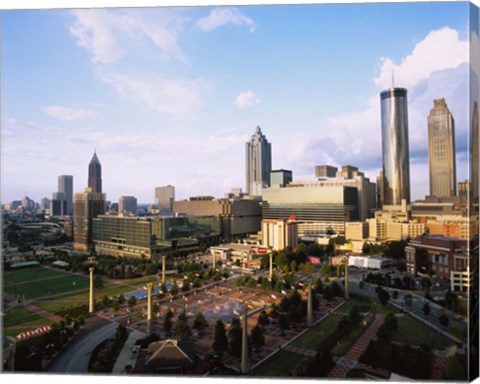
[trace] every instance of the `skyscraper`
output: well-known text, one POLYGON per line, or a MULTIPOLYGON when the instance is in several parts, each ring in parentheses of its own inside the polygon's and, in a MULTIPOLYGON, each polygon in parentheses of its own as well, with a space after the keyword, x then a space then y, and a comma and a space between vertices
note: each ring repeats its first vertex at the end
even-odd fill
POLYGON ((269 186, 269 179, 272 168, 271 153, 271 145, 261 131, 261 127, 257 126, 256 130, 250 141, 246 143, 246 190, 249 195, 261 195, 261 189, 266 186, 269 186))
POLYGON ((471 175, 472 190, 471 195, 472 203, 478 204, 479 198, 479 121, 478 104, 475 100, 473 108, 471 140, 472 144, 471 153, 472 157, 471 166, 472 177, 471 175))
POLYGON ((105 207, 106 195, 102 193, 93 192, 92 188, 86 188, 84 193, 75 193, 74 214, 74 239, 73 246, 75 250, 86 252, 90 250, 93 246, 93 219, 100 215, 105 213, 105 207))
POLYGON ((50 201, 50 216, 63 216, 67 215, 67 208, 68 206, 66 197, 65 193, 61 192, 57 192, 53 193, 52 198, 50 201))
POLYGON ((160 187, 155 188, 155 203, 158 205, 160 212, 173 212, 173 205, 175 201, 175 187, 171 185, 160 187))
POLYGON ((66 212, 69 216, 73 214, 73 176, 67 175, 61 175, 59 176, 58 177, 58 192, 61 192, 65 194, 65 196, 67 203, 67 208, 66 212))
POLYGON ((383 162, 383 198, 382 205, 402 205, 402 202, 409 203, 410 199, 409 155, 408 126, 407 97, 407 90, 403 88, 391 88, 380 93, 381 105, 382 154, 383 162))
POLYGON ((121 196, 119 200, 118 209, 119 212, 125 212, 129 213, 136 214, 137 208, 137 198, 133 196, 121 196))
POLYGON ((102 191, 101 164, 95 152, 89 164, 88 181, 88 187, 92 189, 92 192, 101 193, 102 191))
POLYGON ((430 112, 428 119, 429 157, 430 195, 440 198, 450 198, 456 195, 456 173, 455 150, 455 136, 454 119, 444 99, 434 100, 434 107, 430 112))

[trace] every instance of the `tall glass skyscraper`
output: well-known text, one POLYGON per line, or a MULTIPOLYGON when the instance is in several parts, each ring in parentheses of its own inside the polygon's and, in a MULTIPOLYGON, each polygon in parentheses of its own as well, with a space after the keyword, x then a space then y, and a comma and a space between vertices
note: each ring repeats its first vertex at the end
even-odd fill
POLYGON ((101 164, 95 152, 89 164, 88 187, 92 189, 92 192, 98 193, 102 193, 102 185, 101 168, 101 164))
POLYGON ((67 204, 67 210, 66 210, 68 215, 72 215, 73 213, 73 176, 69 175, 62 175, 58 176, 58 192, 61 192, 65 194, 65 196, 67 204))
POLYGON ((407 95, 407 90, 403 88, 391 88, 380 93, 381 105, 382 154, 383 162, 383 198, 382 205, 401 205, 404 200, 406 204, 410 203, 409 151, 408 128, 407 95))
POLYGON ((430 112, 428 119, 429 157, 430 191, 430 195, 440 198, 450 198, 456 195, 456 173, 455 150, 455 137, 454 120, 444 99, 434 100, 434 107, 430 112))
POLYGON ((261 131, 261 127, 257 126, 256 130, 250 141, 246 143, 246 190, 249 195, 260 195, 262 188, 269 185, 270 173, 272 169, 271 152, 271 145, 261 131))

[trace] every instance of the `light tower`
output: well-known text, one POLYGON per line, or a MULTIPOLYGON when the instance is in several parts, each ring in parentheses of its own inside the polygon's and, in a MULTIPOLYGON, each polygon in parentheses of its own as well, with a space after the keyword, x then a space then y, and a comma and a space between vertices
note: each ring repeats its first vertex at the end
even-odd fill
POLYGON ((95 258, 93 257, 89 257, 88 260, 90 266, 89 269, 90 286, 89 293, 89 316, 93 315, 94 311, 94 293, 93 274, 94 270, 95 258))
POLYGON ((152 299, 153 283, 149 283, 146 285, 147 295, 147 333, 149 336, 152 332, 152 299))
POLYGON ((249 374, 250 372, 249 358, 248 343, 248 305, 246 304, 244 309, 243 320, 242 318, 243 323, 242 336, 242 344, 241 365, 241 369, 240 369, 242 374, 249 374))
POLYGON ((166 263, 166 255, 162 255, 162 284, 165 284, 165 279, 166 263))
POLYGON ((307 325, 308 327, 312 327, 313 323, 313 311, 312 294, 311 285, 309 282, 308 286, 308 290, 307 309, 307 325))
POLYGON ((271 282, 273 278, 273 256, 272 252, 270 252, 269 257, 269 276, 271 282))

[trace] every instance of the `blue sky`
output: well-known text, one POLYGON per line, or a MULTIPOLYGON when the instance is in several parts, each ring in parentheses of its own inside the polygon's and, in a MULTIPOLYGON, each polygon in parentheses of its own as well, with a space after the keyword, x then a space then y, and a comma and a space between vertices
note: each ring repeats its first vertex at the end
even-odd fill
POLYGON ((435 98, 445 98, 456 122, 457 160, 457 180, 466 179, 466 134, 470 120, 468 110, 469 40, 478 45, 478 34, 469 35, 468 26, 468 2, 441 3, 301 5, 113 9, 2 11, 2 76, 1 121, 2 127, 1 199, 4 204, 26 195, 38 201, 56 190, 58 174, 74 175, 74 191, 83 191, 87 183, 87 166, 95 149, 102 164, 104 189, 108 200, 117 201, 121 195, 135 195, 140 202, 153 202, 155 186, 175 184, 177 199, 198 195, 221 196, 232 188, 245 187, 245 145, 258 124, 272 145, 273 168, 291 169, 295 179, 313 176, 315 164, 356 165, 374 180, 381 167, 379 92, 391 86, 392 65, 395 70, 395 85, 408 88, 412 196, 419 199, 428 194, 427 117, 435 98))

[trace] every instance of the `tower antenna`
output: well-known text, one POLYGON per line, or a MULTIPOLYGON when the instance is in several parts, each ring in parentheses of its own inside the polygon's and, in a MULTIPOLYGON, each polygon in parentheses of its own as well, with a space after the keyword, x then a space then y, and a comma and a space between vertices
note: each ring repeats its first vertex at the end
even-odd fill
POLYGON ((394 66, 392 61, 392 69, 391 67, 392 73, 392 88, 396 87, 395 86, 394 79, 394 66))

